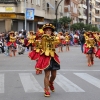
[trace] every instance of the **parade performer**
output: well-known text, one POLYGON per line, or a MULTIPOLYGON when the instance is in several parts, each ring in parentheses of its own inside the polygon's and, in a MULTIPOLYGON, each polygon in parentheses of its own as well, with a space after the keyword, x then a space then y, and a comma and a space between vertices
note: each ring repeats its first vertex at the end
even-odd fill
POLYGON ((100 59, 100 34, 99 32, 96 36, 96 37, 98 48, 96 53, 95 56, 100 59))
POLYGON ((70 51, 69 50, 70 38, 70 36, 68 32, 64 33, 66 34, 65 38, 66 44, 66 51, 70 51))
POLYGON ((63 52, 63 44, 65 41, 65 37, 64 37, 62 32, 59 32, 58 35, 60 42, 58 46, 59 50, 58 52, 63 52))
POLYGON ((18 43, 18 54, 21 55, 19 54, 24 54, 25 50, 25 43, 24 36, 20 36, 22 37, 18 37, 17 41, 18 43))
POLYGON ((74 34, 74 45, 77 46, 79 42, 79 36, 77 32, 74 34))
POLYGON ((87 32, 87 35, 85 37, 85 42, 86 40, 84 53, 87 54, 88 66, 90 66, 94 64, 94 60, 95 48, 95 43, 96 43, 92 32, 87 32))
POLYGON ((48 23, 48 24, 43 25, 43 28, 44 34, 41 39, 42 48, 42 52, 36 64, 35 68, 40 70, 44 70, 45 75, 44 80, 44 93, 45 91, 44 95, 45 97, 49 97, 50 95, 49 87, 51 91, 54 92, 55 90, 53 83, 54 85, 54 81, 56 77, 57 70, 61 69, 60 68, 60 62, 58 56, 55 52, 55 46, 59 43, 59 39, 55 36, 54 37, 54 32, 53 34, 55 27, 53 25, 48 23), (50 76, 51 73, 51 78, 50 76))
MULTIPOLYGON (((44 31, 41 29, 40 28, 36 34, 36 38, 34 44, 34 49, 28 54, 30 55, 28 55, 31 60, 36 60, 37 62, 40 56, 41 51, 42 53, 41 48, 41 36, 43 35, 44 31)), ((39 74, 42 74, 42 70, 37 69, 36 72, 37 76, 39 74)))
POLYGON ((27 36, 28 42, 26 46, 30 47, 29 48, 29 51, 32 51, 33 49, 36 36, 33 31, 30 31, 29 34, 28 38, 27 36))
POLYGON ((15 57, 16 53, 16 46, 17 48, 16 43, 16 39, 15 32, 11 31, 9 34, 9 39, 7 43, 7 45, 9 48, 9 54, 12 58, 12 52, 15 57))

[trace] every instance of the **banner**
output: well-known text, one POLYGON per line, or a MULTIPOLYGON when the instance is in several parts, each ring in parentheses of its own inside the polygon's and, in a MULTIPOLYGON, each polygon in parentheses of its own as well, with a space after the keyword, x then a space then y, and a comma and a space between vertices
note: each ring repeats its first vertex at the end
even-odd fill
POLYGON ((30 8, 26 8, 26 19, 29 20, 34 20, 34 9, 30 8))

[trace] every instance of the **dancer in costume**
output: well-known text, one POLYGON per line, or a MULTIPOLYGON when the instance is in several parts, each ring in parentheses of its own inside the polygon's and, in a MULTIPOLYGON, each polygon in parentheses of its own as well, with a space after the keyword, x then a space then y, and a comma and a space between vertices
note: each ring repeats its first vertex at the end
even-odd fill
POLYGON ((16 46, 17 48, 16 43, 16 39, 15 32, 11 31, 9 34, 9 39, 7 43, 7 45, 9 49, 9 54, 11 58, 13 53, 14 57, 16 54, 16 46))
POLYGON ((60 68, 60 62, 58 56, 55 51, 55 47, 59 42, 59 38, 56 37, 56 35, 55 37, 53 33, 55 28, 53 25, 48 23, 47 25, 46 23, 43 27, 44 34, 41 39, 42 48, 42 52, 36 64, 35 68, 40 70, 44 70, 45 75, 44 80, 44 95, 45 97, 49 97, 50 95, 49 87, 51 91, 54 92, 55 90, 53 83, 54 84, 55 77, 56 79, 57 70, 61 69, 60 68), (50 75, 51 73, 51 77, 50 75))
POLYGON ((78 46, 79 38, 79 36, 77 32, 74 34, 74 45, 77 46, 78 46))
POLYGON ((28 41, 27 46, 29 47, 29 51, 32 51, 33 49, 36 36, 33 31, 30 31, 29 34, 28 38, 27 36, 28 41))
MULTIPOLYGON (((41 51, 42 53, 41 48, 41 36, 43 35, 44 31, 42 29, 38 30, 38 32, 36 34, 36 36, 34 44, 34 48, 29 54, 29 58, 30 56, 31 60, 36 60, 36 62, 37 62, 40 56, 41 51)), ((36 72, 37 76, 39 74, 42 74, 42 70, 37 69, 36 72)))
POLYGON ((95 35, 97 42, 98 48, 96 53, 95 56, 100 59, 100 33, 96 34, 98 35, 95 35))
POLYGON ((65 38, 66 44, 66 51, 70 51, 69 50, 70 38, 70 36, 68 32, 64 33, 66 34, 65 38))
POLYGON ((65 40, 65 37, 64 37, 62 32, 59 32, 58 35, 60 42, 58 49, 59 47, 59 51, 57 52, 63 52, 63 44, 65 40))
POLYGON ((94 60, 95 48, 95 43, 96 43, 92 32, 87 32, 86 36, 85 37, 85 41, 86 41, 85 45, 85 49, 84 53, 88 55, 87 56, 88 66, 90 66, 94 64, 94 60))

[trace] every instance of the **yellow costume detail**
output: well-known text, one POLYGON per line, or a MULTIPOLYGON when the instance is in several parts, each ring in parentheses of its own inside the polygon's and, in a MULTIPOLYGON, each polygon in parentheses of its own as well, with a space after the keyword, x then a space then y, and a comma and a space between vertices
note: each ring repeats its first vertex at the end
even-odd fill
POLYGON ((65 36, 65 41, 68 42, 70 41, 70 36, 68 35, 65 36))
POLYGON ((10 36, 10 40, 8 41, 12 42, 15 42, 16 41, 16 37, 10 36))
POLYGON ((35 43, 35 49, 33 49, 37 51, 35 52, 40 52, 41 48, 42 48, 41 41, 42 40, 36 40, 35 43))
POLYGON ((87 47, 90 47, 88 48, 94 47, 95 43, 96 43, 94 39, 95 38, 88 38, 87 43, 87 47))
POLYGON ((54 57, 55 51, 55 47, 59 42, 59 38, 58 38, 55 36, 49 36, 45 34, 42 36, 41 44, 42 42, 42 53, 43 53, 47 56, 49 56, 54 57))
POLYGON ((27 38, 29 39, 28 42, 30 43, 34 43, 35 41, 36 36, 35 35, 31 35, 27 38))

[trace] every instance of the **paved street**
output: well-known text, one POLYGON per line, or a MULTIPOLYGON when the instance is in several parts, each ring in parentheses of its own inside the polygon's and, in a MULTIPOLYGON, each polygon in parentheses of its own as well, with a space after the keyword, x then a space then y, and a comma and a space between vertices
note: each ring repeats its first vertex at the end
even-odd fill
POLYGON ((87 63, 86 57, 85 55, 81 53, 80 47, 70 47, 70 51, 68 52, 65 51, 65 47, 63 53, 58 53, 61 63, 61 70, 58 71, 56 80, 55 81, 55 91, 53 94, 51 91, 51 96, 48 98, 44 97, 43 92, 44 85, 43 84, 44 73, 40 75, 36 75, 35 72, 34 65, 35 67, 35 61, 31 61, 28 57, 28 52, 27 52, 23 55, 18 55, 15 57, 10 57, 3 55, 5 54, 0 54, 0 100, 48 100, 46 99, 55 100, 100 100, 100 60, 96 58, 95 57, 95 62, 93 66, 89 67, 88 68, 87 63))

